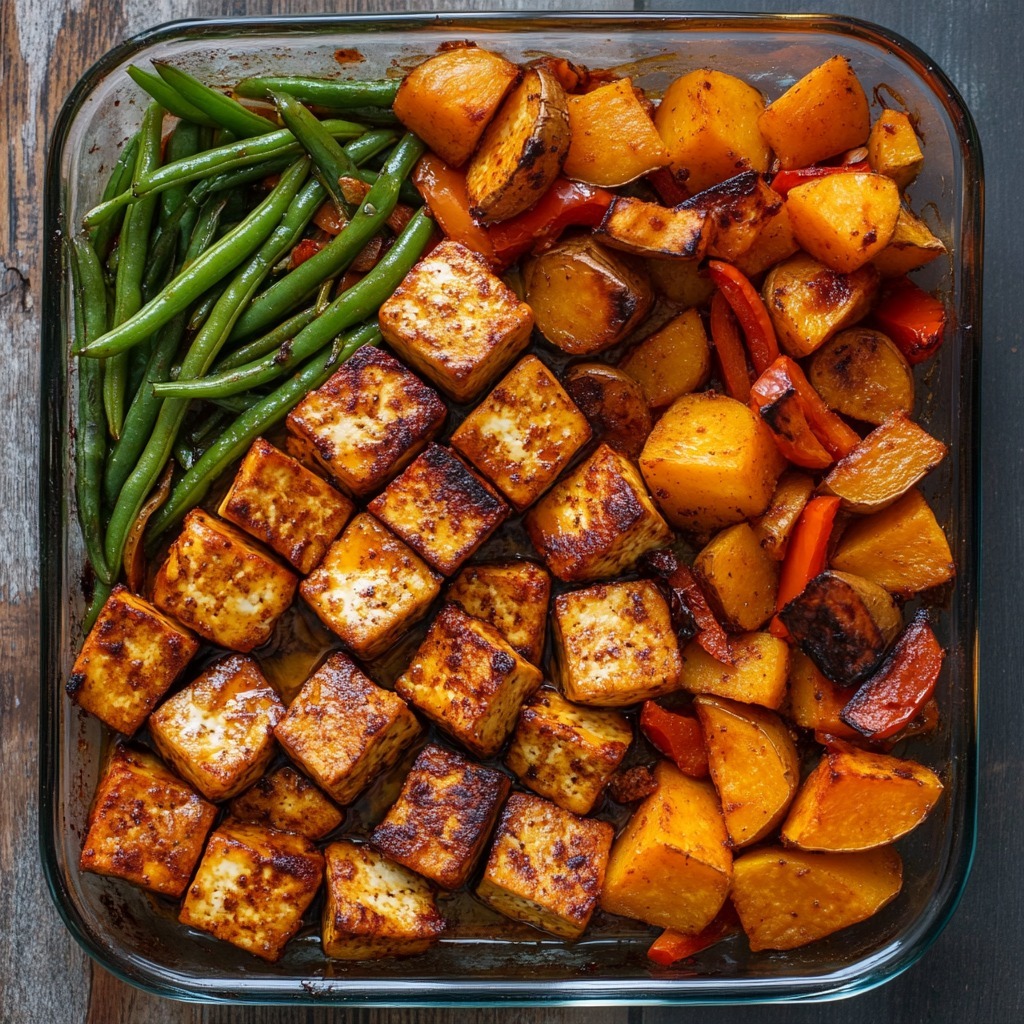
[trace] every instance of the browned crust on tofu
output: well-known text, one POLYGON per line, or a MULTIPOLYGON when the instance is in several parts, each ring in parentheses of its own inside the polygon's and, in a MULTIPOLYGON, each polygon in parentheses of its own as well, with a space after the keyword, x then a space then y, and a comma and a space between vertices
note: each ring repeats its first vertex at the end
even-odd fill
POLYGON ((345 815, 312 781, 292 767, 285 765, 257 780, 250 788, 233 799, 228 806, 228 813, 237 820, 267 825, 278 830, 298 833, 314 841, 319 840, 343 824, 345 815))

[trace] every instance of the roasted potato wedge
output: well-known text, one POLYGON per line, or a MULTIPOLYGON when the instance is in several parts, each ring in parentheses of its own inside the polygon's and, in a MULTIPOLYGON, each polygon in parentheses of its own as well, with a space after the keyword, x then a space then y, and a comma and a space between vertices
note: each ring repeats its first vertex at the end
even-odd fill
POLYGON ((773 191, 760 174, 749 170, 708 188, 682 203, 679 209, 705 212, 709 222, 707 254, 712 257, 735 261, 750 249, 759 235, 783 207, 783 198, 773 191))
POLYGON ((595 232, 608 246, 651 259, 698 260, 704 256, 707 246, 709 223, 706 211, 667 207, 626 196, 617 196, 610 205, 601 224, 595 232))
POLYGON ((693 567, 722 624, 734 630, 751 631, 763 625, 774 614, 778 587, 779 565, 763 548, 756 533, 748 523, 739 523, 718 533, 697 555, 693 567))
POLYGON ((648 404, 655 409, 669 405, 681 395, 695 391, 706 383, 711 371, 711 349, 702 319, 696 310, 688 309, 632 348, 620 363, 620 368, 638 382, 648 404))
POLYGON ((945 253, 947 248, 932 232, 924 222, 905 207, 901 207, 894 232, 888 244, 873 257, 872 263, 883 277, 899 277, 923 266, 945 253))
POLYGON ((734 663, 731 667, 711 656, 697 640, 692 641, 682 650, 682 671, 679 681, 683 689, 699 694, 711 694, 776 710, 783 703, 789 669, 789 646, 783 641, 765 632, 753 632, 729 637, 729 647, 734 663))
POLYGON ((809 475, 798 470, 789 469, 780 476, 768 508, 764 514, 752 520, 751 525, 763 549, 774 559, 781 560, 785 553, 792 530, 814 490, 814 481, 809 475))
POLYGON ((884 109, 871 127, 867 143, 868 163, 874 171, 892 178, 900 190, 904 190, 915 178, 923 165, 924 157, 911 121, 906 113, 892 109, 884 109))
POLYGON ((638 458, 653 424, 651 412, 640 384, 623 370, 600 363, 579 363, 570 368, 564 380, 565 390, 589 422, 595 439, 602 441, 634 460, 638 458))
POLYGON ((709 300, 715 288, 704 266, 699 262, 684 260, 645 259, 643 263, 649 277, 657 292, 682 309, 702 305, 709 300))

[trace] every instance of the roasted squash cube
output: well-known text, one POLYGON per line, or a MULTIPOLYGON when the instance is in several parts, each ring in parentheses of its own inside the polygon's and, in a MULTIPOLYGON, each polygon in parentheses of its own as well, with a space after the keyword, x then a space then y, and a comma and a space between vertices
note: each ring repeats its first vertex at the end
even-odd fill
POLYGON ((511 784, 507 776, 496 770, 479 765, 450 750, 431 744, 421 751, 406 778, 399 797, 371 834, 371 843, 395 862, 426 877, 444 889, 456 889, 465 883, 480 858, 511 784))
POLYGON ((587 581, 614 576, 635 563, 643 554, 670 541, 673 534, 652 501, 634 464, 606 444, 601 444, 591 457, 564 477, 528 514, 526 524, 531 541, 554 575, 564 581, 587 581))
POLYGON ((589 813, 597 802, 605 785, 621 763, 632 740, 632 730, 628 721, 620 713, 574 705, 553 690, 541 689, 528 698, 521 709, 515 733, 504 761, 525 786, 569 811, 582 815, 589 813))
POLYGON ((285 707, 277 693, 268 683, 255 660, 239 655, 232 655, 214 664, 185 688, 168 699, 149 718, 149 728, 155 745, 166 761, 185 779, 211 800, 219 801, 235 796, 261 776, 274 753, 273 730, 285 713, 285 707))
POLYGON ((420 733, 419 722, 399 696, 378 686, 342 654, 334 654, 310 677, 275 730, 275 736, 286 752, 317 784, 342 805, 352 802, 375 777, 394 765, 420 733))
POLYGON ((714 658, 694 639, 683 649, 680 682, 681 687, 693 693, 704 693, 760 705, 773 709, 779 708, 784 698, 789 667, 789 648, 785 641, 762 632, 753 632, 729 637, 729 644, 734 664, 729 666, 714 658))
POLYGON ((523 699, 541 684, 541 671, 521 657, 492 626, 467 614, 459 606, 448 604, 442 608, 405 672, 395 683, 396 692, 409 701, 474 754, 484 758, 496 754, 511 731, 523 699))
POLYGON ((758 536, 748 523, 739 523, 720 532, 698 553, 693 567, 704 586, 704 590, 723 624, 735 630, 750 631, 760 628, 775 612, 779 573, 778 564, 762 546, 758 536))
POLYGON ((400 356, 456 401, 471 401, 498 376, 528 344, 533 324, 532 310, 490 271, 483 258, 460 243, 446 239, 419 261, 378 311, 383 336, 400 356))
POLYGON ((653 408, 662 408, 669 405, 681 395, 695 391, 707 382, 711 369, 711 349, 701 317, 695 309, 688 309, 632 348, 620 364, 620 368, 638 382, 649 405, 653 408))
POLYGON ((153 755, 118 745, 113 750, 90 809, 87 830, 80 859, 81 870, 123 879, 154 892, 178 898, 185 890, 218 810, 171 772, 153 755))
POLYGON ((121 733, 131 735, 141 726, 158 701, 174 682, 197 651, 200 644, 191 633, 120 584, 113 589, 74 663, 67 685, 67 692, 78 705, 121 733))
POLYGON ((545 492, 592 434, 586 418, 574 404, 551 371, 534 355, 522 359, 466 418, 451 436, 451 445, 467 459, 522 512, 545 492))
POLYGON ((802 650, 794 647, 790 653, 790 671, 786 710, 789 718, 799 727, 843 738, 854 738, 860 734, 841 720, 840 714, 856 692, 856 687, 843 687, 829 680, 802 650))
POLYGON ((302 574, 308 574, 319 563, 328 547, 352 514, 354 504, 324 480, 262 438, 258 438, 250 448, 218 510, 222 517, 238 526, 286 559, 302 574))
POLYGON ((474 553, 508 516, 510 509, 493 489, 450 450, 431 443, 426 450, 371 502, 368 509, 434 568, 450 576, 474 553))
POLYGON ((506 802, 482 878, 476 891, 478 897, 500 913, 567 940, 576 940, 585 930, 600 897, 614 831, 610 823, 579 817, 538 796, 515 793, 506 802))
POLYGON ((368 513, 356 516, 330 549, 318 568, 300 585, 300 594, 324 623, 340 637, 347 646, 361 658, 372 659, 388 649, 400 635, 425 615, 440 590, 440 578, 406 545, 368 513))
POLYGON ((447 589, 446 601, 460 605, 469 615, 491 624, 520 656, 538 665, 543 654, 551 589, 551 577, 540 565, 529 561, 475 564, 464 568, 447 589))
POLYGON ((287 943, 301 927, 303 915, 321 886, 324 870, 324 857, 306 837, 250 823, 227 821, 211 835, 198 870, 183 903, 178 919, 184 924, 209 933, 271 963, 280 958, 287 943))
POLYGON ((668 604, 659 589, 649 579, 600 585, 560 595, 556 600, 553 626, 558 680, 566 697, 577 703, 601 706, 625 706, 668 693, 678 688, 681 662, 668 604))
POLYGON ((323 913, 322 934, 324 952, 327 957, 345 960, 367 960, 390 956, 406 956, 425 952, 444 930, 445 923, 437 908, 429 882, 388 859, 368 846, 339 840, 326 848, 327 895, 323 913))
POLYGON ((924 156, 913 125, 905 112, 887 108, 882 111, 871 127, 867 144, 869 164, 874 171, 892 178, 900 190, 905 190, 918 174, 924 162, 924 156))
POLYGON ((281 831, 295 832, 317 842, 343 824, 344 814, 314 783, 290 766, 284 765, 258 780, 254 785, 231 801, 228 807, 229 814, 237 820, 263 824, 281 831))
POLYGON ((439 432, 446 416, 446 407, 440 396, 395 358, 372 346, 364 346, 351 356, 322 387, 306 396, 287 417, 288 431, 305 443, 324 471, 347 492, 361 498, 381 488, 439 432))

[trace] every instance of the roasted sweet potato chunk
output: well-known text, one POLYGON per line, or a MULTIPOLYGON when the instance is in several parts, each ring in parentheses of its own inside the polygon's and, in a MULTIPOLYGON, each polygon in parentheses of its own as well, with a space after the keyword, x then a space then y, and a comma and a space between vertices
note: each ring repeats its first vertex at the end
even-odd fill
POLYGON ((768 508, 765 513, 751 521, 751 526, 763 549, 774 559, 781 560, 785 553, 789 538, 814 489, 814 481, 808 474, 792 469, 784 472, 780 477, 768 508))
POLYGON ((778 584, 778 564, 762 547, 752 527, 746 523, 739 523, 720 532, 701 551, 695 559, 694 568, 722 622, 729 628, 748 631, 757 629, 767 621, 774 611, 778 584))
POLYGON ((579 363, 569 369, 564 382, 566 391, 586 418, 596 439, 633 459, 638 458, 654 423, 641 384, 625 371, 600 363, 579 363))
POLYGON ((699 260, 706 252, 709 222, 705 211, 698 209, 670 208, 626 196, 617 196, 610 205, 596 233, 608 246, 652 259, 699 260))
POLYGON ((763 176, 753 171, 747 171, 706 189, 682 203, 678 209, 705 212, 708 219, 708 256, 734 261, 750 249, 762 231, 782 209, 783 200, 765 181, 763 176))
POLYGON ((924 155, 909 117, 905 112, 886 108, 880 114, 871 127, 867 143, 868 161, 873 170, 891 178, 901 190, 906 189, 918 174, 924 162, 924 155))
POLYGON ((698 312, 689 308, 632 348, 621 363, 620 368, 636 380, 640 385, 648 404, 654 409, 666 407, 681 395, 695 391, 706 382, 711 370, 711 350, 705 328, 698 312))

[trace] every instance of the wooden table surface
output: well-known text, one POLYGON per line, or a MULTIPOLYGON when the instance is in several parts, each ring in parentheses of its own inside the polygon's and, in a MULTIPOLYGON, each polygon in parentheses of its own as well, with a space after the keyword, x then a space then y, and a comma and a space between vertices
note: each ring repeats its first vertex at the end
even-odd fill
MULTIPOLYGON (((5 428, 0 433, 0 957, 0 1019, 6 1024, 27 1022, 111 1024, 357 1020, 361 1022, 448 1022, 456 1011, 288 1010, 182 1005, 134 991, 90 963, 65 930, 47 895, 37 856, 38 657, 37 442, 43 162, 51 126, 66 94, 85 70, 113 44, 152 25, 181 17, 359 11, 542 8, 540 3, 349 0, 331 4, 315 0, 3 0, 0 4, 0 119, 6 143, 0 186, 0 326, 6 370, 0 376, 5 428)), ((1020 605, 1024 446, 1016 414, 1024 393, 1018 349, 1024 312, 1020 244, 1024 238, 1019 153, 1024 127, 1018 0, 835 0, 830 5, 779 0, 704 0, 695 6, 703 10, 809 11, 825 7, 881 23, 928 51, 958 86, 979 123, 987 173, 987 230, 984 318, 983 580, 981 637, 982 769, 978 852, 968 891, 954 919, 922 961, 901 977, 869 994, 828 1006, 658 1010, 621 1009, 476 1011, 477 1019, 602 1024, 660 1024, 675 1021, 857 1021, 1003 1022, 1023 1019, 1024 984, 1019 951, 1024 944, 1024 754, 1021 687, 1024 644, 1020 605)), ((560 5, 580 9, 670 10, 682 4, 580 1, 560 5)))

